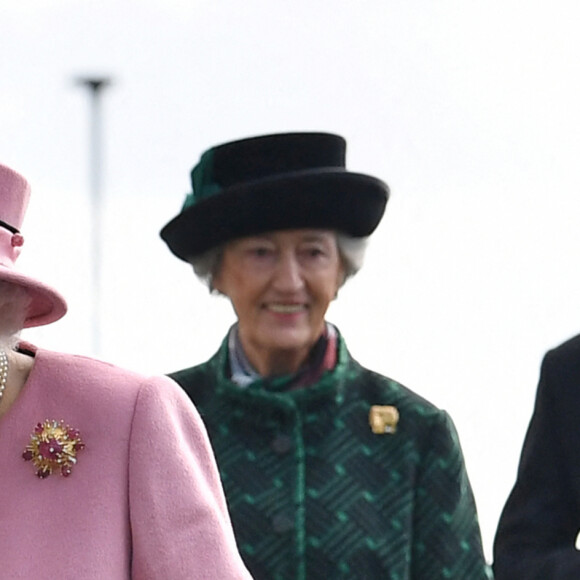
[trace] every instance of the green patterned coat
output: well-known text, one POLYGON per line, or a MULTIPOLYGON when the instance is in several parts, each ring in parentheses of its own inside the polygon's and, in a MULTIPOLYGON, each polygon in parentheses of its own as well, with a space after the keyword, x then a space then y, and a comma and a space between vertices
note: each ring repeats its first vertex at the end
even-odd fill
POLYGON ((334 370, 325 374, 318 383, 308 388, 285 392, 283 383, 259 381, 243 389, 227 379, 227 339, 215 356, 203 364, 172 374, 192 398, 206 423, 221 474, 240 551, 251 573, 258 580, 348 579, 431 580, 443 579, 482 580, 491 577, 483 555, 476 511, 456 432, 448 415, 398 383, 361 367, 349 354, 340 336, 338 362, 334 370), (397 407, 400 417, 395 433, 374 434, 369 425, 369 412, 372 405, 391 405, 397 407))

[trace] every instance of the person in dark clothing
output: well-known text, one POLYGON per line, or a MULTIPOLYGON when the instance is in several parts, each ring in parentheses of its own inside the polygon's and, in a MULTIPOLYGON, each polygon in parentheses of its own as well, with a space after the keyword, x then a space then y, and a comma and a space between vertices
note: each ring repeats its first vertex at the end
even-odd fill
POLYGON ((208 149, 192 172, 193 190, 180 213, 160 233, 174 255, 192 264, 195 271, 213 290, 228 297, 238 318, 211 360, 171 375, 192 398, 205 421, 218 463, 240 551, 252 575, 258 580, 357 579, 435 580, 439 579, 484 580, 490 574, 484 559, 476 511, 456 431, 449 415, 397 382, 364 368, 351 357, 339 329, 325 319, 327 308, 347 278, 360 269, 366 243, 383 216, 389 193, 387 185, 374 177, 345 170, 345 141, 341 136, 323 133, 294 133, 254 137, 208 149))
POLYGON ((580 445, 579 413, 580 403, 580 334, 551 350, 543 358, 534 409, 523 446, 516 481, 501 515, 494 543, 494 571, 497 580, 577 580, 580 576, 580 553, 576 547, 577 538, 580 528, 580 464, 576 455, 580 445))

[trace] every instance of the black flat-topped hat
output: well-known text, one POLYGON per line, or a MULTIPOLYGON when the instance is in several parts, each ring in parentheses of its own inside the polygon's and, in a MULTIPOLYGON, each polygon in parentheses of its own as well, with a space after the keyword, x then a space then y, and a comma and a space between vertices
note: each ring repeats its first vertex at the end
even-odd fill
POLYGON ((354 237, 366 237, 374 231, 383 216, 389 194, 389 188, 383 181, 371 176, 347 171, 345 165, 346 142, 341 136, 325 133, 288 133, 255 137, 222 144, 206 151, 191 173, 192 191, 187 197, 181 212, 161 230, 161 236, 175 255, 184 260, 197 256, 230 240, 276 230, 306 228, 332 229, 354 237))

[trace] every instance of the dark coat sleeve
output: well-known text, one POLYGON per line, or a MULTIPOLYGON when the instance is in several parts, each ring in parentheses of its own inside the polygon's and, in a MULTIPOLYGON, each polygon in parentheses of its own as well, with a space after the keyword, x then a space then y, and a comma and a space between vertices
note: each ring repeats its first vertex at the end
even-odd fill
POLYGON ((494 543, 494 571, 496 580, 576 580, 580 578, 580 553, 574 547, 580 524, 580 335, 549 352, 543 360, 534 410, 524 442, 516 482, 502 513, 494 543))

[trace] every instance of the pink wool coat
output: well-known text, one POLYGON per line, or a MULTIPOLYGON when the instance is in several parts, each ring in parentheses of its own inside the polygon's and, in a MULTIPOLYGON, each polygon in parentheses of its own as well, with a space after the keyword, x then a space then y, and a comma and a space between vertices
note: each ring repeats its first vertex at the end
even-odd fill
POLYGON ((52 352, 24 345, 36 352, 34 367, 16 402, 0 420, 0 577, 14 579, 55 578, 69 580, 225 580, 250 578, 238 554, 219 478, 205 430, 194 407, 176 384, 164 377, 149 378, 88 358, 52 352), (55 471, 44 479, 37 477, 35 465, 22 457, 37 424, 48 420, 61 421, 78 431, 86 447, 77 453, 77 462, 68 478, 55 471))

